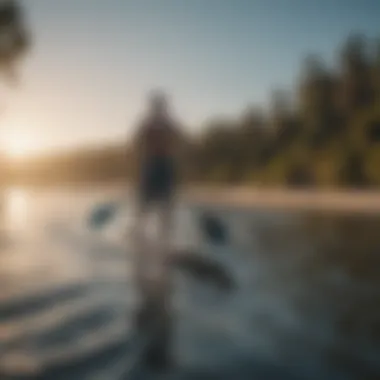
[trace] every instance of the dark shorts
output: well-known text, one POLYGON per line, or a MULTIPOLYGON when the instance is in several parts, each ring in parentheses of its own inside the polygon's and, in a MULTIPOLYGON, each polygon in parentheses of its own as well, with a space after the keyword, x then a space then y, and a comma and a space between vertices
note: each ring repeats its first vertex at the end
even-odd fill
POLYGON ((140 202, 144 205, 154 202, 170 202, 174 194, 176 180, 174 164, 173 160, 169 157, 156 157, 148 160, 144 163, 141 169, 140 184, 139 192, 140 202))

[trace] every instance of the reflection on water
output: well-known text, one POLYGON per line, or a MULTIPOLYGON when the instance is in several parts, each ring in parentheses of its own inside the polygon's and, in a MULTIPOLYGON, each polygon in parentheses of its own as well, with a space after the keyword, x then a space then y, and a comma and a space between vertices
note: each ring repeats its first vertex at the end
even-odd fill
MULTIPOLYGON (((380 237, 380 218, 351 216, 341 216, 249 211, 245 213, 216 210, 230 230, 231 242, 224 246, 211 246, 195 237, 203 254, 212 256, 227 267, 239 284, 237 290, 226 297, 199 286, 178 276, 176 291, 176 341, 179 362, 192 372, 180 379, 193 379, 199 367, 199 378, 229 379, 308 380, 367 380, 380 378, 380 237), (210 374, 201 372, 210 368, 210 374)), ((126 242, 124 230, 113 239, 106 239, 106 233, 86 234, 76 224, 99 200, 88 192, 28 192, 21 189, 10 189, 6 196, 4 218, 10 227, 22 232, 14 236, 23 237, 25 232, 44 230, 42 235, 0 256, 0 281, 5 278, 0 288, 0 379, 15 379, 1 373, 13 355, 32 357, 36 353, 41 359, 55 363, 49 370, 42 369, 40 380, 62 379, 81 380, 96 374, 98 379, 117 380, 121 378, 117 373, 126 366, 127 348, 126 315, 132 313, 133 298, 130 291, 126 261, 126 242), (43 229, 58 218, 60 229, 43 229), (16 339, 27 334, 27 343, 16 339), (74 364, 61 359, 72 356, 74 364), (49 355, 52 349, 55 353, 53 361, 49 355), (1 347, 9 347, 8 355, 1 347), (90 343, 83 348, 82 341, 90 343)), ((184 212, 175 224, 184 239, 198 219, 193 209, 186 220, 184 212)), ((19 359, 12 372, 21 371, 19 359)), ((154 231, 153 217, 146 227, 154 231)))
MULTIPOLYGON (((294 223, 286 226, 262 225, 258 234, 262 245, 261 254, 272 261, 271 271, 267 275, 271 288, 288 299, 294 311, 308 328, 304 328, 304 339, 309 344, 308 354, 313 347, 321 346, 321 367, 328 367, 341 374, 344 379, 358 378, 373 379, 380 379, 380 235, 380 217, 346 215, 342 216, 326 215, 320 213, 295 218, 294 223), (313 336, 313 332, 318 332, 318 336, 313 336), (322 340, 324 334, 326 339, 322 340)), ((297 359, 302 346, 299 339, 295 348, 297 359)), ((291 346, 287 340, 287 350, 291 353, 291 346)))
POLYGON ((8 230, 15 231, 25 230, 27 227, 28 221, 30 214, 30 195, 24 190, 20 188, 10 188, 5 191, 4 197, 3 216, 3 220, 4 228, 8 230))

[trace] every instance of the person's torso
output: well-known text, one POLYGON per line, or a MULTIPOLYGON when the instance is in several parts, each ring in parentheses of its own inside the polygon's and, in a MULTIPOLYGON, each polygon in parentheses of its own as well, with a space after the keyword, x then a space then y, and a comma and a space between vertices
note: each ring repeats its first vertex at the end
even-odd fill
POLYGON ((144 127, 143 141, 144 149, 143 147, 145 157, 170 157, 173 155, 174 147, 174 133, 173 124, 171 120, 163 118, 157 118, 147 121, 144 127))

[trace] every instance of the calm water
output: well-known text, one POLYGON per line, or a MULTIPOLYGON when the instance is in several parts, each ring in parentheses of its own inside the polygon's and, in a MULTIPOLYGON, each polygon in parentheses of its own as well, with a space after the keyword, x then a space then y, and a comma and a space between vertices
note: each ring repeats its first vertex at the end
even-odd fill
MULTIPOLYGON (((379 285, 380 257, 379 219, 292 214, 288 213, 223 210, 215 210, 230 231, 230 242, 226 246, 216 247, 202 240, 196 224, 199 209, 182 205, 178 210, 174 241, 176 245, 196 247, 203 255, 213 257, 228 268, 238 283, 238 290, 226 296, 181 274, 176 274, 176 291, 173 299, 176 318, 176 349, 179 369, 167 378, 180 379, 204 378, 243 379, 374 379, 380 376, 380 289, 379 285)), ((3 239, 0 257, 0 379, 124 379, 132 352, 128 344, 131 332, 130 321, 136 299, 130 281, 130 253, 132 248, 128 232, 134 221, 127 201, 122 203, 120 214, 104 230, 97 232, 89 230, 86 225, 86 217, 93 206, 99 202, 124 196, 116 191, 29 191, 14 189, 8 191, 3 209, 3 239)), ((154 219, 148 227, 153 234, 155 226, 154 219)), ((146 372, 143 378, 152 378, 146 372)))

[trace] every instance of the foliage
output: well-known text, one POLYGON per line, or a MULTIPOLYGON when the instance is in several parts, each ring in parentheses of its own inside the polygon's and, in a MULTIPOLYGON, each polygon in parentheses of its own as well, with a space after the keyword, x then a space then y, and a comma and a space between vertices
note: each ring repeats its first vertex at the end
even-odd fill
POLYGON ((27 50, 30 44, 29 37, 29 33, 27 32, 23 13, 17 1, 11 0, 2 0, 0 3, 0 73, 4 75, 5 78, 13 82, 16 80, 16 66, 27 50))
MULTIPOLYGON (((276 92, 271 112, 258 118, 251 118, 254 122, 249 123, 249 133, 237 123, 230 140, 230 145, 234 142, 238 147, 244 160, 239 162, 237 168, 243 175, 242 182, 256 182, 277 186, 359 187, 380 186, 379 167, 380 159, 380 67, 379 44, 372 46, 362 35, 351 35, 342 48, 337 71, 328 70, 320 59, 315 56, 309 56, 306 61, 296 93, 297 100, 295 109, 291 110, 283 92, 276 92)), ((214 125, 212 130, 205 133, 203 144, 198 146, 198 153, 217 151, 223 156, 223 160, 216 158, 210 168, 210 175, 218 168, 225 167, 227 161, 234 166, 234 161, 230 155, 231 147, 225 148, 214 136, 218 136, 218 128, 214 125)))
MULTIPOLYGON (((271 109, 266 112, 259 107, 248 107, 241 116, 231 120, 220 118, 211 120, 201 134, 188 140, 187 166, 185 171, 188 181, 224 184, 251 184, 267 186, 364 187, 380 187, 380 42, 371 45, 362 35, 349 36, 341 51, 340 58, 334 70, 328 69, 317 56, 309 56, 306 60, 295 94, 295 101, 293 105, 289 94, 283 91, 274 91, 271 109)), ((13 179, 17 181, 29 179, 36 182, 63 181, 107 181, 130 178, 134 170, 132 150, 120 145, 101 149, 77 152, 64 156, 51 157, 47 160, 38 160, 23 167, 14 168, 13 179)))

